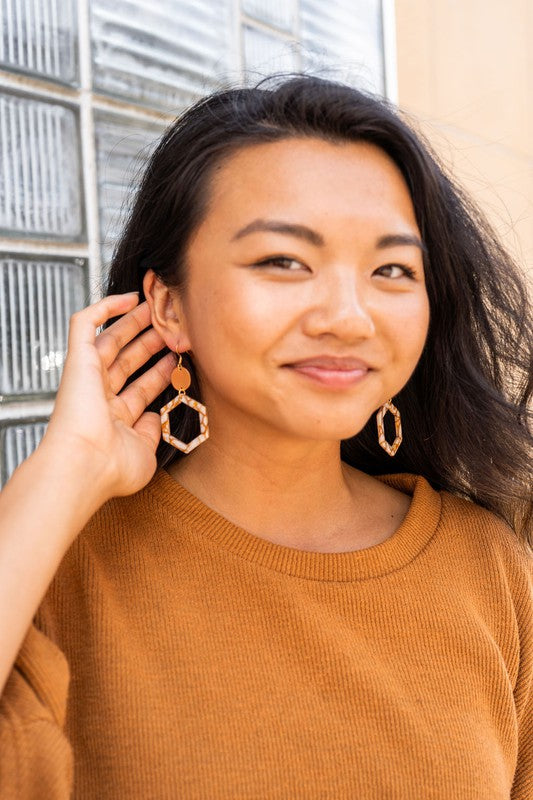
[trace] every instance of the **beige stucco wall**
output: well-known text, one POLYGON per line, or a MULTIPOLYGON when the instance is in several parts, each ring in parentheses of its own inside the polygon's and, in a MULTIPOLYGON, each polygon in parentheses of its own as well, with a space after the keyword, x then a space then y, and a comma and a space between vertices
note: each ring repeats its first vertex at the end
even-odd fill
POLYGON ((505 242, 532 276, 533 269, 533 4, 530 0, 396 0, 399 105, 422 120, 424 131, 439 152, 489 215, 505 242))

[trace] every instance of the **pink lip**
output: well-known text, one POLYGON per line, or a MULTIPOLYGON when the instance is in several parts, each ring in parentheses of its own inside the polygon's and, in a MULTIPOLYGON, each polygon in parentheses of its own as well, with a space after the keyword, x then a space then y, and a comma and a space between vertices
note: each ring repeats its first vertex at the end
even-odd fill
POLYGON ((327 387, 343 389, 355 385, 365 377, 369 371, 368 365, 357 359, 347 359, 328 357, 318 357, 314 359, 309 359, 293 364, 286 365, 293 370, 327 387))
POLYGON ((369 370, 369 365, 360 359, 352 357, 341 357, 325 355, 321 355, 295 362, 289 365, 293 367, 316 367, 321 369, 338 370, 369 370))

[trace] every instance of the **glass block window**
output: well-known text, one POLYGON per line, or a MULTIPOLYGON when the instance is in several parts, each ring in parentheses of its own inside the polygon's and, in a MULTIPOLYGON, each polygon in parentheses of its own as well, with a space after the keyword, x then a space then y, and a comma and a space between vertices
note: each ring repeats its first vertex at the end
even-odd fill
POLYGON ((361 86, 375 92, 383 93, 385 85, 383 48, 381 44, 383 40, 382 7, 381 0, 360 0, 355 3, 351 0, 300 0, 301 13, 300 17, 301 39, 304 69, 361 86))
POLYGON ((81 205, 82 188, 81 184, 80 153, 76 112, 62 105, 9 94, 0 94, 0 229, 25 235, 39 234, 48 237, 79 237, 83 229, 81 205))
POLYGON ((45 421, 8 426, 0 430, 0 478, 3 484, 19 464, 33 452, 41 440, 46 430, 47 425, 45 421))
POLYGON ((246 81, 252 84, 272 72, 291 72, 299 69, 300 59, 297 45, 286 40, 277 38, 270 33, 265 32, 261 29, 245 25, 243 34, 244 38, 244 66, 246 73, 246 81))
POLYGON ((209 92, 223 79, 229 63, 228 41, 231 37, 231 4, 225 0, 158 0, 157 4, 150 0, 92 0, 90 4, 93 54, 93 78, 95 87, 100 91, 155 108, 176 112, 196 97, 209 92))
POLYGON ((53 392, 57 389, 67 347, 68 322, 71 314, 83 307, 86 301, 85 282, 83 263, 55 262, 0 256, 0 394, 6 396, 53 392))
POLYGON ((247 14, 261 21, 285 31, 293 32, 297 24, 298 16, 298 4, 296 0, 243 0, 243 11, 247 14))
POLYGON ((385 84, 381 0, 107 0, 0 0, 0 484, 40 440, 60 378, 66 350, 68 323, 73 312, 99 296, 113 252, 137 188, 139 175, 166 126, 190 104, 216 88, 254 83, 272 72, 306 71, 344 80, 384 94, 385 84))
POLYGON ((95 134, 101 242, 102 246, 102 260, 104 264, 109 264, 115 244, 126 218, 136 185, 136 180, 146 163, 164 129, 160 126, 144 124, 125 118, 103 114, 95 114, 95 134))
POLYGON ((77 46, 77 21, 75 0, 0 0, 0 19, 2 27, 0 38, 0 65, 5 68, 45 76, 49 79, 68 84, 76 84, 78 79, 77 46))

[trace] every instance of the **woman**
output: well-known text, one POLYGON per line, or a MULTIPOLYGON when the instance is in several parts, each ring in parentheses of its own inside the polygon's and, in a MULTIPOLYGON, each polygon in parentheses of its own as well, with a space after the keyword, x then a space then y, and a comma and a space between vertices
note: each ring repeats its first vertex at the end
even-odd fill
POLYGON ((68 797, 96 798, 446 798, 527 800, 533 790, 530 442, 526 406, 531 394, 531 340, 524 287, 494 235, 442 170, 427 148, 394 110, 354 89, 314 78, 297 78, 213 95, 189 110, 168 130, 151 159, 111 269, 107 297, 72 317, 67 361, 53 416, 41 446, 16 472, 2 494, 1 576, 2 608, 2 797, 68 797))

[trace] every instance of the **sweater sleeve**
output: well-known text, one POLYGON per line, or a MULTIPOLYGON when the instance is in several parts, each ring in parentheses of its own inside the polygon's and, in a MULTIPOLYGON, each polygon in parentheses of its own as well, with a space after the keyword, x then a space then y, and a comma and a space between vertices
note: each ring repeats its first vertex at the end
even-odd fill
POLYGON ((533 697, 531 675, 530 680, 529 697, 522 714, 522 718, 519 723, 519 746, 517 766, 511 796, 511 800, 530 800, 533 796, 533 697))
POLYGON ((73 763, 71 747, 64 732, 69 676, 68 663, 62 651, 43 633, 32 625, 27 634, 0 699, 0 797, 4 800, 35 800, 45 797, 49 800, 66 800, 71 796, 73 779, 73 763))
POLYGON ((518 736, 518 752, 517 765, 511 795, 511 800, 531 800, 533 796, 533 560, 529 559, 522 574, 525 578, 522 583, 522 590, 519 594, 516 605, 521 633, 520 650, 520 664, 518 676, 515 688, 515 699, 517 716, 518 736))

